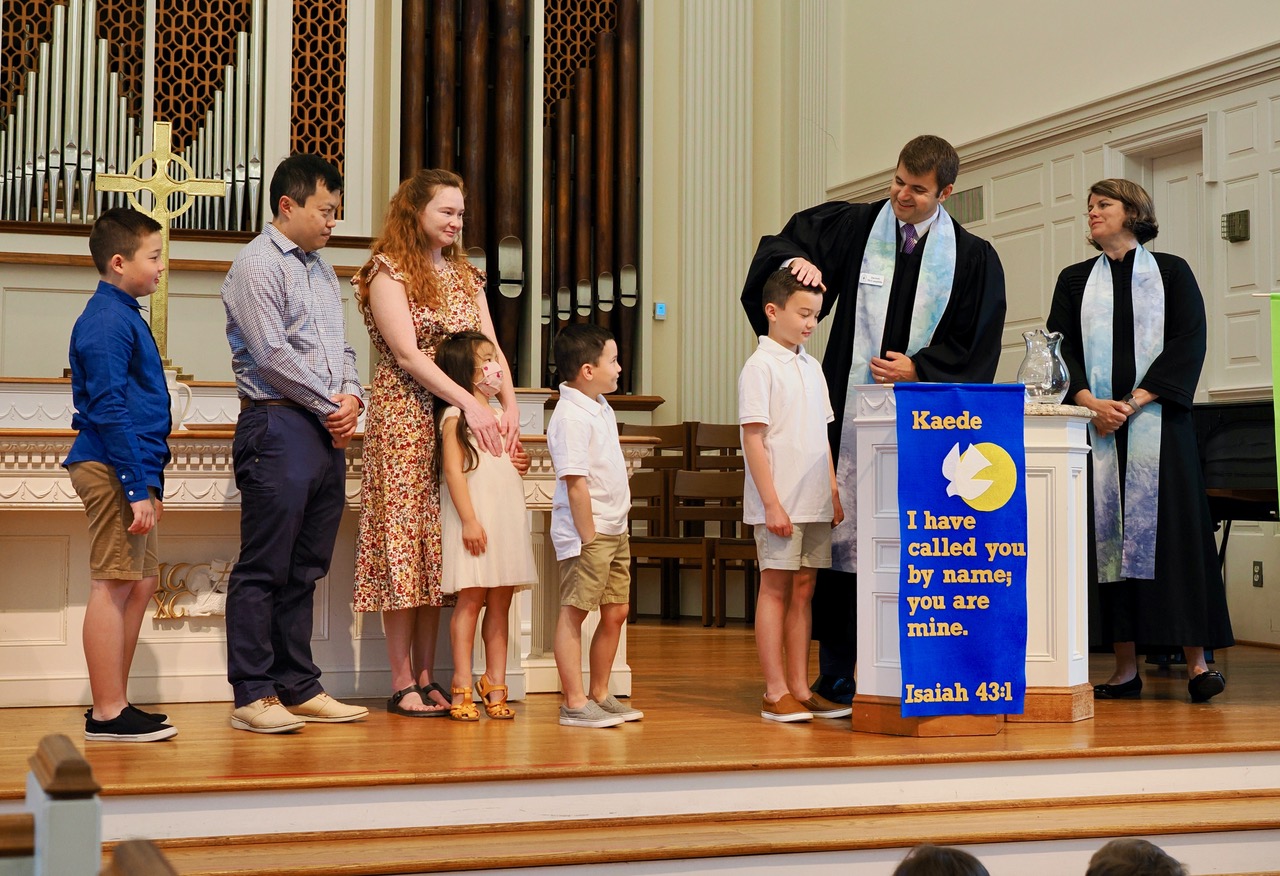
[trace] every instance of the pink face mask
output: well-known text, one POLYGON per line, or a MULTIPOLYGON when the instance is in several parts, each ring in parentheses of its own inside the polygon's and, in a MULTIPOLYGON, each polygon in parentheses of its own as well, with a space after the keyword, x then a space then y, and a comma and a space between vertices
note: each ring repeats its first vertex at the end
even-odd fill
POLYGON ((482 378, 475 385, 486 397, 492 398, 498 395, 503 385, 503 372, 501 366, 496 362, 490 361, 482 365, 482 378))

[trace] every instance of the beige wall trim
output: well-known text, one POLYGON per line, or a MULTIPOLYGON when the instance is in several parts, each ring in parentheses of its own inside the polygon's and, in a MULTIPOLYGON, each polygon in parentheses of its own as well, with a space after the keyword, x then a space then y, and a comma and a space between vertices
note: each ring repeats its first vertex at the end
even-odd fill
MULTIPOLYGON (((1200 102, 1256 84, 1280 78, 1280 41, 1092 102, 1061 113, 1045 117, 957 146, 962 158, 962 174, 971 174, 989 166, 1117 126, 1200 102)), ((833 185, 827 192, 827 198, 860 201, 882 196, 893 166, 889 165, 875 174, 833 185)))

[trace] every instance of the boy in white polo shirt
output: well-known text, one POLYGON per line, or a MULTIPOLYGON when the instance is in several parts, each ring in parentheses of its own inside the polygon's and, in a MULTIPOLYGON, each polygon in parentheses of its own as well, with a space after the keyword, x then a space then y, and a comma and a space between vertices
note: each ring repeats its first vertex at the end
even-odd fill
POLYGON ((755 623, 757 648, 766 684, 761 717, 778 722, 807 721, 814 717, 834 718, 851 715, 851 708, 829 701, 810 690, 807 682, 811 628, 811 603, 817 570, 831 565, 831 531, 843 518, 827 436, 827 425, 834 417, 821 367, 801 346, 815 328, 822 304, 821 288, 804 285, 785 268, 774 273, 763 287, 763 307, 770 329, 743 368, 738 382, 739 412, 745 461, 744 522, 754 525, 761 572, 755 623))
POLYGON ((559 563, 561 607, 554 636, 554 653, 564 698, 559 717, 560 725, 599 728, 642 719, 643 713, 619 702, 609 691, 609 680, 621 633, 629 612, 630 562, 627 522, 631 503, 626 466, 619 443, 617 421, 604 395, 617 389, 620 370, 616 343, 607 330, 593 324, 570 324, 558 333, 553 345, 561 395, 547 427, 547 443, 557 477, 552 509, 551 536, 559 563), (583 687, 581 626, 590 611, 600 609, 600 621, 590 646, 590 697, 583 687))

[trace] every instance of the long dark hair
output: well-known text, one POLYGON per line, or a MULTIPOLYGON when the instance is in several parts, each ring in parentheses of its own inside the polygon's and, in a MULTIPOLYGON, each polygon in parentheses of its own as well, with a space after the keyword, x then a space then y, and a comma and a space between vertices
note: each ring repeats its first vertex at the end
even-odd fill
MULTIPOLYGON (((448 336, 437 345, 434 361, 444 374, 469 393, 474 393, 473 378, 476 366, 477 350, 481 344, 493 344, 490 338, 478 331, 459 331, 448 336)), ((477 467, 479 460, 478 452, 468 438, 468 428, 464 417, 460 415, 455 422, 456 435, 464 454, 463 472, 468 472, 477 467)), ((441 423, 441 414, 449 406, 448 402, 437 396, 433 403, 435 422, 441 423)), ((438 469, 442 464, 442 453, 437 453, 438 469)))

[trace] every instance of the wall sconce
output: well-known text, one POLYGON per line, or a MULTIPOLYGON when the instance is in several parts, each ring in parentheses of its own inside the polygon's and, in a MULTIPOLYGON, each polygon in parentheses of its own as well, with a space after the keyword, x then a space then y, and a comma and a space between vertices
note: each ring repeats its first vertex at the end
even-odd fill
POLYGON ((1247 241, 1250 239, 1250 215, 1248 210, 1243 210, 1223 214, 1221 218, 1221 238, 1232 243, 1247 241))

